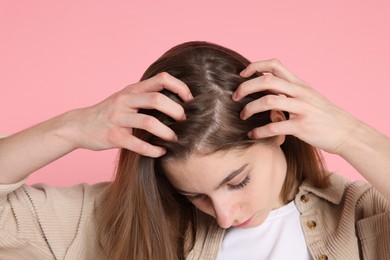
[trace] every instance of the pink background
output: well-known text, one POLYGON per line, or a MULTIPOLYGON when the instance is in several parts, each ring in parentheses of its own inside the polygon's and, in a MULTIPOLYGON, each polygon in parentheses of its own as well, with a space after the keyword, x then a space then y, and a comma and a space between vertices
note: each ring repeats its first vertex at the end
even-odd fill
MULTIPOLYGON (((390 1, 355 1, 184 1, 69 1, 2 1, 0 3, 0 134, 10 134, 68 110, 93 104, 125 86, 138 80, 147 66, 172 46, 190 40, 206 40, 232 48, 252 60, 278 58, 287 66, 333 102, 386 134, 390 135, 390 126, 388 112, 390 54, 390 1)), ((117 151, 94 152, 79 150, 38 171, 30 177, 29 183, 46 182, 55 185, 69 185, 81 182, 90 183, 112 179, 117 151)), ((326 155, 329 168, 353 179, 361 178, 354 169, 338 157, 326 155)))

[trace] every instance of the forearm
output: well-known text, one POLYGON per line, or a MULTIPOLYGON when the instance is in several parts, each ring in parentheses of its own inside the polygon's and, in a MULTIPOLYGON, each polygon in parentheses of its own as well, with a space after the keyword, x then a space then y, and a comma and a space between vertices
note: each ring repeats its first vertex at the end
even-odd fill
POLYGON ((390 201, 390 138, 386 136, 374 129, 364 124, 363 123, 360 127, 356 128, 352 134, 350 139, 347 141, 339 154, 341 156, 347 161, 372 185, 383 195, 390 201))
POLYGON ((30 128, 0 140, 0 183, 5 184, 14 183, 23 179, 36 170, 52 162, 70 152, 76 148, 67 136, 71 129, 71 112, 61 115, 30 128))

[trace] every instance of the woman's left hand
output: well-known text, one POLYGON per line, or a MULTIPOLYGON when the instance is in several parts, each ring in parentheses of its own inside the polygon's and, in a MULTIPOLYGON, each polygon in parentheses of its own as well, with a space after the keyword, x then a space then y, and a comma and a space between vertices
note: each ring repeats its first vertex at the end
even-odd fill
POLYGON ((255 62, 250 64, 245 70, 241 72, 240 76, 244 77, 248 77, 257 72, 266 73, 256 78, 246 81, 239 86, 233 95, 233 100, 238 101, 249 94, 267 90, 276 95, 268 95, 247 104, 243 109, 240 116, 244 120, 257 113, 269 110, 274 110, 285 111, 289 113, 289 119, 284 121, 275 122, 252 130, 248 135, 252 138, 261 138, 279 135, 293 135, 306 142, 316 147, 331 153, 340 154, 345 143, 349 141, 352 132, 363 123, 341 109, 335 106, 313 89, 305 82, 292 73, 277 60, 272 60, 255 62))

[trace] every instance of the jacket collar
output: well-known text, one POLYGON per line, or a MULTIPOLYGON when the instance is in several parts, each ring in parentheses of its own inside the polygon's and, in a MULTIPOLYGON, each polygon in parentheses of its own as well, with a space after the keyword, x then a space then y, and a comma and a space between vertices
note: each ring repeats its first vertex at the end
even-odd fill
POLYGON ((340 175, 333 173, 329 175, 330 185, 326 188, 320 189, 315 187, 311 184, 305 180, 298 189, 302 192, 310 192, 321 198, 322 198, 331 202, 334 204, 340 204, 347 186, 351 184, 351 181, 340 175))

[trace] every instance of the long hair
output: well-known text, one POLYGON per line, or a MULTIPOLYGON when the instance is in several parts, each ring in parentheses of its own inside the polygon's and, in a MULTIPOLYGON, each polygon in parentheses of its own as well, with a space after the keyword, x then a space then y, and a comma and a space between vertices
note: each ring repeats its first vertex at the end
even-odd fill
MULTIPOLYGON (((243 107, 249 102, 271 93, 261 92, 249 95, 239 102, 233 102, 231 95, 240 84, 248 79, 240 78, 239 73, 251 62, 237 53, 220 45, 204 42, 188 42, 172 48, 150 66, 140 80, 151 78, 161 72, 167 72, 188 85, 194 97, 192 101, 185 103, 175 94, 165 90, 163 93, 183 106, 186 114, 186 121, 176 121, 156 110, 143 110, 139 111, 153 116, 174 130, 178 137, 178 142, 165 141, 143 130, 134 131, 134 135, 153 144, 165 147, 168 151, 163 157, 156 159, 145 157, 125 149, 121 150, 115 179, 109 188, 104 202, 98 208, 99 241, 103 250, 110 259, 161 259, 166 260, 183 259, 193 245, 196 233, 197 209, 181 195, 176 193, 165 177, 161 165, 164 160, 171 158, 185 158, 195 152, 206 154, 233 149, 244 149, 258 142, 272 142, 272 137, 253 141, 246 135, 251 129, 270 123, 270 111, 258 113, 246 120, 241 120, 239 114, 243 107)), ((315 148, 293 136, 286 136, 286 140, 281 146, 287 161, 287 173, 282 192, 285 202, 292 200, 297 192, 297 187, 305 178, 318 188, 327 187, 328 181, 320 154, 315 148)))

